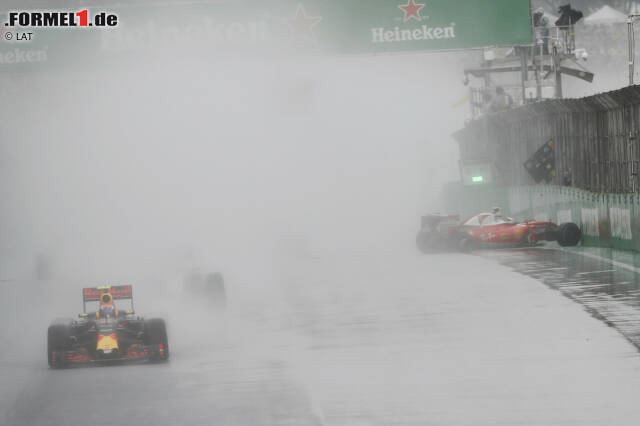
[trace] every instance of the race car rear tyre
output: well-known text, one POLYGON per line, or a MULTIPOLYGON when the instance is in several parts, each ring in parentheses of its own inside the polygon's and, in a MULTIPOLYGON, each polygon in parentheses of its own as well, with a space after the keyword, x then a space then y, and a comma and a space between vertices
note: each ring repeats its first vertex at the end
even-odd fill
POLYGON ((435 251, 435 242, 436 236, 433 231, 420 230, 416 237, 416 245, 419 251, 425 254, 431 253, 435 251))
POLYGON ((224 308, 226 303, 225 286, 224 278, 221 273, 217 272, 207 275, 204 282, 205 288, 205 292, 209 297, 211 305, 215 308, 224 308))
POLYGON ((564 247, 571 246, 576 246, 580 241, 582 237, 581 231, 577 224, 569 222, 560 225, 557 230, 557 241, 559 245, 564 247))
POLYGON ((150 319, 146 321, 145 342, 146 345, 150 345, 157 346, 158 348, 162 347, 162 352, 159 352, 151 358, 152 361, 161 362, 169 360, 169 348, 167 335, 165 321, 162 319, 150 319))
POLYGON ((467 252, 471 250, 473 248, 474 242, 471 236, 467 235, 468 234, 464 234, 459 237, 459 238, 457 242, 458 249, 462 252, 467 252))
POLYGON ((67 324, 53 324, 49 326, 47 334, 47 351, 48 365, 52 368, 60 368, 65 366, 65 359, 57 357, 54 353, 63 352, 68 349, 71 335, 71 327, 67 324))

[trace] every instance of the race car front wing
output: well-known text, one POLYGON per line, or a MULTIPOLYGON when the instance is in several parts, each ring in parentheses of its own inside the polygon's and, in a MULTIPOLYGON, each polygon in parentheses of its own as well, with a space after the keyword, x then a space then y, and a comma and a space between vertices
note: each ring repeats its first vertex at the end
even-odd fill
POLYGON ((61 351, 55 351, 51 353, 51 358, 54 364, 61 365, 93 364, 95 363, 137 361, 151 360, 163 357, 165 354, 165 349, 163 344, 150 345, 136 344, 128 347, 125 354, 121 354, 117 352, 107 353, 96 352, 90 353, 87 348, 77 348, 61 351))

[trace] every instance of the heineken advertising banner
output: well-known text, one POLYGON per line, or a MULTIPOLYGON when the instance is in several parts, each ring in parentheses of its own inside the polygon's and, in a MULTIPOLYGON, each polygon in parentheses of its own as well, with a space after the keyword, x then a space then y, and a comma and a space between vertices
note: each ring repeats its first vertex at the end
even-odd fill
POLYGON ((213 2, 116 7, 100 9, 56 11, 55 19, 46 14, 52 11, 10 11, 1 15, 0 70, 19 72, 26 69, 66 66, 77 67, 86 64, 122 62, 141 59, 146 55, 172 55, 189 54, 214 55, 220 52, 279 52, 337 54, 358 54, 465 49, 499 45, 526 45, 532 43, 530 0, 236 0, 219 0, 213 2), (94 27, 92 18, 102 14, 117 17, 117 25, 94 27))

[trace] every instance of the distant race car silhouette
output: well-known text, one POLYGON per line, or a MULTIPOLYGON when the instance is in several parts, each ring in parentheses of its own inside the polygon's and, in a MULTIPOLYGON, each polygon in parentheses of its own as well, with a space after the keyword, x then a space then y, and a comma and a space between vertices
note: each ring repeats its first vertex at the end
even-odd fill
POLYGON ((223 275, 219 272, 207 273, 201 273, 195 270, 185 276, 184 281, 184 290, 187 297, 195 298, 214 308, 220 308, 226 306, 226 300, 225 283, 223 275))

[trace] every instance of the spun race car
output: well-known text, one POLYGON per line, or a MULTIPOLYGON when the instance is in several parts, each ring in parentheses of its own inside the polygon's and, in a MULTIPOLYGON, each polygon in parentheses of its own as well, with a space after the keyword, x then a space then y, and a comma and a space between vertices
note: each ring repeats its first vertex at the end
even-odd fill
POLYGON ((132 285, 108 286, 83 289, 83 312, 76 321, 72 319, 53 322, 48 328, 47 353, 49 366, 53 368, 61 368, 73 365, 131 361, 167 361, 169 357, 169 349, 165 323, 162 319, 145 319, 135 315, 133 307, 132 285), (118 310, 115 305, 116 300, 129 300, 130 304, 129 309, 125 311, 118 310), (87 312, 87 303, 98 302, 98 309, 94 312, 87 312))
POLYGON ((461 223, 459 216, 434 214, 422 217, 422 226, 416 238, 417 249, 424 253, 430 253, 441 250, 455 250, 466 251, 476 248, 526 246, 532 246, 541 241, 557 241, 560 246, 575 246, 580 242, 582 235, 580 228, 574 223, 568 222, 557 226, 554 222, 529 220, 518 222, 502 215, 499 208, 495 208, 492 213, 480 213, 461 223))

